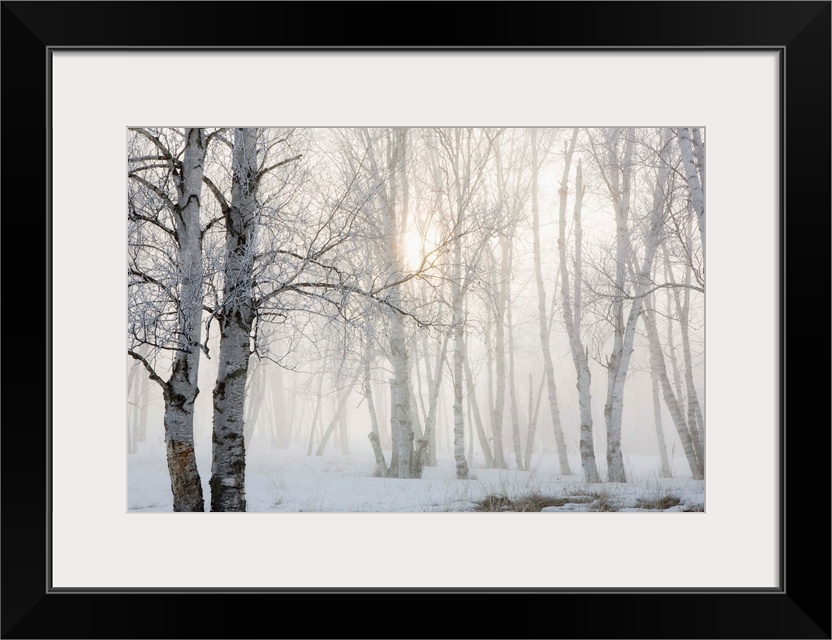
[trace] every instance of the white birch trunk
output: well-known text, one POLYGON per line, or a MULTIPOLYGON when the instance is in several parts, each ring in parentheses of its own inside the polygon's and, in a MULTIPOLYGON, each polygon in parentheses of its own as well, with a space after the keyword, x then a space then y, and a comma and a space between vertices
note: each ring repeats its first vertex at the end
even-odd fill
POLYGON ((704 461, 704 428, 700 430, 699 425, 704 425, 702 413, 694 383, 689 328, 691 271, 689 266, 686 270, 684 301, 680 316, 680 324, 683 352, 684 372, 687 396, 688 422, 698 459, 704 461))
POLYGON ((376 462, 375 477, 388 477, 388 468, 384 456, 380 441, 380 431, 375 407, 372 387, 371 372, 372 349, 369 337, 365 337, 364 370, 364 378, 363 391, 367 404, 371 422, 371 431, 368 435, 372 446, 376 462))
POLYGON ((705 145, 701 133, 701 129, 695 127, 691 129, 693 141, 693 152, 695 159, 701 187, 703 195, 706 191, 705 152, 705 145))
POLYGON ((561 426, 553 364, 550 348, 550 333, 547 320, 546 307, 546 297, 542 272, 540 228, 538 205, 538 163, 536 130, 531 128, 532 166, 532 182, 531 186, 532 208, 533 252, 535 276, 538 295, 539 336, 544 360, 544 372, 546 377, 548 397, 559 461, 561 475, 571 475, 572 471, 569 463, 563 431, 561 426))
MULTIPOLYGON (((401 292, 398 284, 388 288, 387 299, 391 308, 389 312, 390 326, 390 359, 393 371, 391 382, 391 422, 393 441, 393 450, 391 458, 391 473, 400 478, 409 477, 413 436, 409 376, 409 369, 404 318, 395 309, 401 306, 401 292)), ((402 182, 406 184, 401 155, 405 151, 406 131, 400 130, 387 131, 385 136, 387 181, 382 181, 369 133, 365 131, 368 148, 368 157, 373 175, 379 186, 377 193, 380 203, 384 236, 385 275, 388 283, 397 282, 403 275, 402 261, 403 241, 407 220, 407 187, 403 183, 403 199, 400 216, 397 216, 398 197, 397 190, 397 175, 401 173, 402 182)))
POLYGON ((607 447, 607 482, 626 482, 626 475, 621 447, 621 429, 623 409, 623 397, 627 366, 630 354, 625 343, 625 331, 623 301, 625 286, 625 268, 629 246, 628 223, 630 204, 630 190, 631 162, 634 133, 633 129, 627 129, 623 161, 617 157, 614 138, 608 138, 609 154, 609 163, 612 174, 611 186, 613 199, 615 203, 616 229, 616 251, 615 298, 612 305, 613 311, 614 342, 612 351, 607 364, 608 374, 607 397, 604 411, 606 423, 607 447))
MULTIPOLYGON (((704 422, 693 380, 689 332, 689 318, 691 271, 690 265, 686 265, 686 273, 684 283, 685 292, 683 301, 677 287, 673 286, 673 298, 675 302, 679 323, 683 355, 683 371, 680 373, 672 339, 672 324, 668 321, 668 338, 670 346, 671 363, 676 389, 676 396, 680 404, 687 405, 689 427, 698 459, 704 460, 704 422), (681 389, 684 382, 685 392, 681 389)), ((665 247, 665 266, 670 284, 676 285, 665 247)), ((668 290, 668 305, 670 300, 670 294, 668 290)), ((687 239, 690 243, 690 234, 687 239)))
POLYGON ((203 129, 185 129, 186 144, 182 159, 181 178, 178 185, 178 200, 174 214, 178 243, 178 262, 180 271, 179 332, 179 350, 175 351, 171 376, 163 387, 165 440, 174 511, 204 511, 204 499, 194 451, 193 416, 194 404, 199 391, 197 387, 201 337, 203 293, 202 241, 200 221, 200 203, 206 142, 203 129))
POLYGON ((518 470, 524 469, 520 431, 519 406, 517 397, 516 384, 514 350, 514 339, 512 309, 511 278, 511 266, 513 251, 510 238, 505 240, 509 254, 509 259, 503 277, 505 288, 505 295, 509 362, 509 386, 510 406, 512 425, 512 437, 515 462, 518 470))
POLYGON ((479 407, 474 380, 467 353, 467 347, 463 345, 463 365, 466 378, 467 390, 467 394, 469 402, 469 410, 473 415, 478 438, 484 457, 486 466, 490 468, 494 466, 494 458, 490 447, 479 407))
POLYGON ((538 388, 536 401, 533 403, 533 380, 531 372, 529 378, 529 423, 527 435, 527 443, 525 455, 525 463, 524 468, 529 471, 534 448, 537 423, 539 412, 546 377, 542 377, 538 388))
POLYGON ((128 421, 128 454, 133 454, 137 453, 138 435, 139 407, 140 397, 139 399, 140 389, 137 375, 141 366, 138 362, 134 364, 128 377, 128 404, 130 408, 130 417, 128 421))
POLYGON ((457 143, 453 169, 456 176, 456 220, 453 244, 453 273, 451 283, 452 305, 452 325, 454 329, 454 369, 453 389, 454 393, 453 414, 454 433, 453 443, 457 479, 467 479, 469 475, 468 462, 465 457, 463 399, 463 370, 465 366, 464 321, 464 299, 462 253, 462 238, 461 231, 464 227, 465 217, 465 208, 459 176, 459 150, 460 134, 458 129, 455 133, 457 143))
POLYGON ((687 180, 692 204, 697 217, 703 251, 705 248, 705 200, 703 187, 697 172, 692 145, 688 128, 682 127, 677 129, 677 138, 682 157, 682 163, 687 180))
MULTIPOLYGON (((675 344, 673 337, 673 325, 670 315, 667 319, 667 341, 673 379, 675 386, 676 396, 681 403, 684 398, 681 383, 682 378, 679 370, 675 344)), ((675 302, 677 314, 680 313, 681 305, 680 298, 671 266, 669 260, 666 243, 664 246, 664 256, 665 272, 669 283, 674 286, 666 290, 668 314, 671 307, 671 296, 675 302)))
POLYGON ((668 456, 662 421, 659 388, 659 379, 657 371, 651 361, 651 378, 653 403, 654 421, 661 464, 661 477, 667 478, 672 477, 668 456))
POLYGON ((255 311, 253 305, 253 258, 256 248, 259 211, 256 199, 257 171, 256 145, 257 128, 237 128, 234 133, 233 163, 231 201, 227 216, 223 293, 220 322, 221 328, 217 378, 214 390, 214 406, 211 493, 211 511, 246 511, 244 413, 245 393, 251 347, 251 336, 255 311))
POLYGON ((559 192, 559 228, 558 247, 561 277, 561 288, 562 310, 577 378, 577 386, 579 401, 580 427, 579 425, 581 462, 585 483, 600 483, 594 452, 593 429, 590 386, 591 378, 587 355, 580 336, 580 307, 581 303, 579 283, 581 278, 580 245, 582 241, 581 214, 583 192, 582 169, 580 159, 577 164, 576 181, 576 192, 574 210, 575 242, 576 246, 575 271, 576 290, 573 313, 572 289, 570 285, 566 252, 566 214, 568 187, 568 176, 578 132, 575 128, 565 160, 565 166, 559 192))
MULTIPOLYGON (((429 376, 428 383, 430 396, 429 401, 428 411, 425 423, 425 439, 428 440, 428 452, 425 464, 432 466, 436 465, 436 433, 437 413, 439 396, 449 340, 451 335, 451 331, 447 331, 443 338, 441 350, 438 356, 435 365, 435 370, 433 376, 429 376)), ((426 362, 426 368, 429 374, 429 364, 427 361, 427 352, 425 352, 426 362)))
POLYGON ((647 331, 650 348, 651 369, 656 372, 666 405, 668 408, 694 479, 700 480, 704 478, 704 467, 702 463, 697 457, 690 432, 688 428, 683 409, 677 399, 668 376, 654 317, 652 310, 646 310, 642 317, 647 331))
POLYGON ((506 241, 502 237, 501 246, 500 281, 495 291, 495 369, 495 400, 492 424, 494 467, 501 468, 507 468, 503 450, 503 429, 505 409, 506 383, 506 355, 505 324, 506 302, 506 281, 508 277, 508 250, 506 241))
POLYGON ((469 474, 468 463, 466 459, 464 446, 463 386, 463 370, 465 365, 461 283, 459 282, 461 261, 461 238, 457 237, 454 241, 455 247, 454 255, 456 263, 454 267, 455 275, 452 282, 453 296, 453 327, 454 337, 453 382, 454 401, 453 406, 453 438, 454 456, 457 478, 462 479, 467 479, 469 474))
MULTIPOLYGON (((493 434, 494 408, 494 380, 493 369, 494 351, 491 339, 493 324, 492 304, 485 304, 486 319, 483 334, 485 349, 485 355, 483 368, 485 372, 486 410, 489 432, 493 434)), ((493 257, 487 254, 489 264, 485 267, 490 273, 488 285, 492 292, 494 287, 493 272, 493 257)), ((488 438, 490 443, 493 447, 493 436, 488 438)), ((467 302, 466 304, 466 317, 468 317, 467 302)))
MULTIPOLYGON (((513 245, 512 230, 500 237, 501 252, 500 289, 497 295, 501 296, 505 312, 508 352, 508 384, 513 450, 517 470, 523 470, 522 443, 520 439, 520 430, 519 409, 516 389, 512 308, 511 280, 513 256, 513 245)), ((503 168, 500 144, 494 147, 494 156, 497 173, 497 183, 500 202, 508 204, 510 202, 508 194, 509 189, 506 183, 506 173, 503 168)), ((510 208, 511 215, 517 216, 517 203, 520 199, 518 193, 519 187, 515 181, 514 196, 514 202, 510 208)))
POLYGON ((272 422, 271 422, 275 440, 275 447, 282 449, 289 448, 291 441, 292 419, 292 412, 288 410, 287 403, 285 399, 283 375, 283 369, 278 365, 271 368, 274 373, 270 381, 267 374, 268 385, 271 387, 271 397, 273 409, 272 422))
MULTIPOLYGON (((616 329, 614 350, 609 365, 608 394, 605 416, 607 420, 608 448, 607 456, 608 468, 608 482, 627 482, 620 446, 624 388, 632 354, 636 327, 650 281, 654 259, 662 239, 666 208, 664 193, 668 170, 666 162, 660 166, 654 190, 652 208, 645 244, 645 252, 642 264, 635 275, 637 286, 625 325, 623 325, 623 299, 615 300, 615 315, 616 329)), ((630 168, 634 131, 629 128, 624 153, 624 165, 621 169, 621 191, 617 208, 616 281, 622 297, 624 290, 624 268, 630 249, 627 227, 630 196, 630 168)), ((611 146, 611 164, 617 163, 617 159, 611 146)), ((617 178, 614 183, 617 188, 617 178)))

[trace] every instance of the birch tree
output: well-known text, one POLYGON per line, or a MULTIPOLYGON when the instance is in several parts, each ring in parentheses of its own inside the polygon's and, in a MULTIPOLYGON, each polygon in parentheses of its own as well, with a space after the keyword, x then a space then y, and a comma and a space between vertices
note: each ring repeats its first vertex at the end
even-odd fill
POLYGON ((581 297, 582 261, 582 236, 581 215, 584 187, 583 183, 581 161, 578 160, 575 183, 574 224, 575 247, 573 279, 574 289, 570 282, 567 264, 566 237, 566 215, 569 171, 579 131, 575 129, 568 147, 559 192, 559 226, 558 249, 560 266, 562 313, 567 333, 576 374, 580 416, 580 449, 582 468, 585 482, 596 483, 600 481, 595 459, 591 399, 591 376, 586 349, 582 343, 581 335, 582 301, 581 297))
POLYGON ((215 314, 220 328, 220 339, 218 373, 213 393, 214 407, 211 488, 211 511, 245 511, 245 457, 244 414, 245 394, 251 350, 250 341, 255 317, 253 275, 260 212, 256 197, 257 181, 257 130, 253 128, 236 128, 233 134, 231 201, 224 213, 226 217, 222 299, 215 314))
POLYGON ((414 438, 409 376, 410 372, 404 317, 393 309, 401 309, 402 297, 399 281, 404 277, 402 247, 407 225, 408 204, 406 186, 403 190, 399 202, 399 185, 408 182, 401 171, 402 156, 406 153, 407 130, 389 130, 382 133, 380 145, 371 132, 365 129, 362 133, 364 138, 370 170, 377 186, 375 191, 379 204, 383 232, 384 266, 386 285, 386 297, 390 305, 388 312, 390 327, 389 347, 393 376, 391 380, 391 420, 394 448, 392 455, 390 474, 400 478, 409 477, 414 438), (381 149, 385 157, 385 165, 381 165, 377 149, 381 149))
POLYGON ((143 364, 151 380, 160 385, 164 400, 164 427, 168 470, 170 476, 174 511, 204 511, 204 501, 194 448, 194 403, 198 394, 198 376, 201 346, 204 277, 202 250, 203 230, 200 219, 204 164, 207 142, 205 130, 187 127, 182 134, 171 134, 172 141, 182 136, 181 148, 177 151, 162 135, 147 129, 138 128, 131 130, 150 144, 133 146, 138 152, 129 158, 131 191, 129 204, 130 242, 129 284, 131 295, 129 318, 130 346, 128 354, 143 364), (170 372, 165 380, 156 370, 153 364, 134 347, 142 344, 171 352, 170 372))
POLYGON ((691 130, 687 127, 679 127, 676 131, 676 136, 682 157, 682 165, 686 176, 692 205, 696 214, 702 247, 705 248, 705 203, 703 182, 704 178, 704 147, 701 140, 701 131, 697 128, 692 129, 694 138, 697 142, 695 146, 696 152, 691 141, 691 130), (698 168, 696 160, 697 155, 700 161, 698 168))
POLYGON ((533 128, 530 130, 531 142, 531 166, 532 178, 531 195, 533 242, 533 252, 535 275, 538 297, 538 319, 539 337, 543 355, 544 365, 544 371, 547 387, 547 391, 561 474, 568 475, 572 473, 567 453, 565 440, 561 424, 550 342, 550 333, 546 311, 546 291, 543 277, 541 257, 540 220, 539 214, 538 195, 539 183, 538 178, 539 168, 537 130, 533 128))

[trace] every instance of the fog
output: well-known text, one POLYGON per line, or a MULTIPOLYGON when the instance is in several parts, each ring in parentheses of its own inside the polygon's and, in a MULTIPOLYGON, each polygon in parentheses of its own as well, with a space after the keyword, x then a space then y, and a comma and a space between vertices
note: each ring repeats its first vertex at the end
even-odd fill
POLYGON ((197 129, 142 128, 128 131, 128 308, 127 406, 128 509, 132 511, 553 511, 704 510, 704 131, 695 128, 197 129))

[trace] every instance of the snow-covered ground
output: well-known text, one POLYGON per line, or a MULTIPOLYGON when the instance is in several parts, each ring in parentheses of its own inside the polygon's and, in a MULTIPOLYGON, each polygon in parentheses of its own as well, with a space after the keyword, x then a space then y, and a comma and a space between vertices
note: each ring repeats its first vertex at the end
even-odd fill
MULTIPOLYGON (((704 482, 693 480, 690 475, 676 470, 685 468, 684 458, 674 460, 675 478, 660 478, 658 458, 647 456, 625 456, 629 483, 585 484, 580 475, 558 476, 556 456, 549 452, 534 457, 529 471, 486 469, 475 457, 470 480, 457 480, 451 459, 439 460, 437 467, 425 467, 421 479, 373 478, 374 461, 370 451, 345 455, 335 451, 316 457, 299 450, 253 449, 248 456, 246 471, 247 510, 253 512, 434 512, 483 510, 483 500, 489 510, 568 511, 651 511, 700 512, 704 510, 704 482)), ((128 509, 132 512, 171 512, 172 504, 163 444, 145 443, 128 461, 128 509)), ((210 452, 198 452, 198 462, 207 507, 209 503, 210 452)), ((569 456, 574 471, 580 472, 580 458, 569 456)))

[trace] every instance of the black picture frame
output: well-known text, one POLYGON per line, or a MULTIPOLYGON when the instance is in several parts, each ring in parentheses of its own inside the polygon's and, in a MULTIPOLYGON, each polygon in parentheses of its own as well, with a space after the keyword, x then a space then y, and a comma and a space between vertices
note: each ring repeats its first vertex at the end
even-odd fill
POLYGON ((275 637, 303 633, 308 637, 453 637, 830 638, 830 444, 828 384, 830 196, 830 2, 743 2, 340 3, 2 2, 2 210, 3 394, 1 443, 2 467, 2 602, 2 638, 182 637, 187 638, 275 637), (49 84, 51 52, 63 48, 108 50, 128 47, 205 49, 220 48, 508 48, 771 50, 779 52, 781 81, 780 351, 781 515, 780 585, 777 589, 573 590, 311 590, 306 591, 152 590, 57 592, 49 588, 49 545, 51 296, 49 84), (245 12, 250 28, 226 28, 230 12, 245 12), (317 607, 321 614, 304 622, 300 605, 317 607), (186 25, 175 31, 153 27, 159 20, 186 25), (407 617, 394 624, 388 612, 407 617), (400 599, 419 592, 417 600, 400 599))

